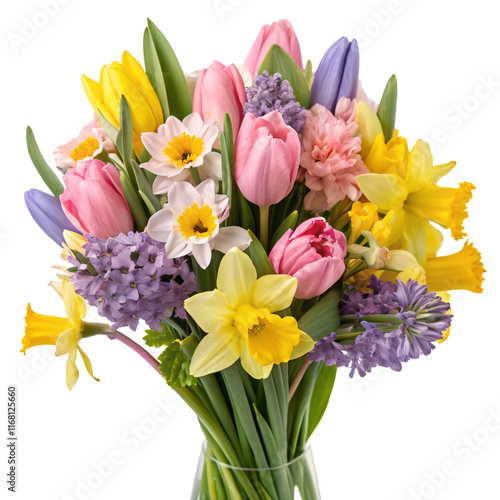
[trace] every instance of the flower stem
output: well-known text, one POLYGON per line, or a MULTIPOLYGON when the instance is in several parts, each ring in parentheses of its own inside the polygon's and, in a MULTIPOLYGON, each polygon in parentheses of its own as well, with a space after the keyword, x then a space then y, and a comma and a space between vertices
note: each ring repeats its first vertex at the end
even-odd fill
POLYGON ((305 362, 304 363, 295 377, 290 386, 289 393, 289 397, 288 399, 290 403, 290 401, 295 393, 301 381, 312 362, 309 358, 306 358, 305 362))
POLYGON ((201 182, 201 181, 198 169, 195 167, 190 167, 190 172, 192 176, 195 186, 199 185, 201 182))
POLYGON ((265 249, 267 253, 268 248, 268 243, 269 221, 269 207, 259 207, 260 219, 260 240, 264 249, 265 249))
POLYGON ((160 362, 156 359, 150 353, 131 339, 125 335, 118 331, 113 330, 112 333, 108 333, 107 336, 112 340, 118 340, 129 347, 138 354, 154 368, 160 375, 163 379, 163 375, 159 369, 160 362))

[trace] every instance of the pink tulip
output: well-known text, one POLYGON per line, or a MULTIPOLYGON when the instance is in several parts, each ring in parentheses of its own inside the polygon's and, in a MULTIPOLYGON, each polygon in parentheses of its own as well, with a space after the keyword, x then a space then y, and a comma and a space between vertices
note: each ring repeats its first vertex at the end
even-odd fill
POLYGON ((276 44, 283 48, 295 61, 302 70, 303 68, 300 46, 298 40, 291 24, 288 20, 280 20, 279 22, 275 22, 270 25, 263 26, 258 35, 245 61, 244 66, 250 73, 253 78, 259 71, 261 65, 272 45, 276 44))
POLYGON ((236 138, 243 116, 243 107, 246 101, 246 94, 244 82, 239 72, 233 63, 227 67, 215 60, 207 69, 202 71, 197 79, 193 101, 193 111, 199 114, 204 121, 214 119, 222 132, 225 113, 230 115, 233 131, 233 137, 236 138))
POLYGON ((299 225, 295 231, 289 229, 280 239, 273 248, 270 254, 269 259, 275 270, 279 274, 288 274, 298 279, 298 286, 295 296, 300 299, 310 299, 323 293, 331 287, 342 275, 345 269, 344 259, 346 252, 346 239, 343 233, 333 228, 321 216, 307 220, 299 225))
POLYGON ((87 160, 78 162, 76 167, 68 170, 64 176, 65 190, 60 199, 64 211, 70 221, 84 233, 90 233, 103 239, 116 236, 121 233, 126 234, 134 229, 134 224, 129 207, 123 195, 118 171, 113 165, 104 163, 98 160, 87 160))
POLYGON ((235 179, 244 197, 260 207, 266 207, 279 202, 291 192, 297 176, 300 161, 301 147, 299 137, 296 131, 286 124, 278 111, 273 111, 262 117, 258 118, 248 112, 245 116, 237 138, 235 153, 235 179))

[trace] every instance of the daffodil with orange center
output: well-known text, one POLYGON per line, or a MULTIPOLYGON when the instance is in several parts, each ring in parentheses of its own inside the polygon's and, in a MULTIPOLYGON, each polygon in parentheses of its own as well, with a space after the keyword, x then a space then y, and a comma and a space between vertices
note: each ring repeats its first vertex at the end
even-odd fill
POLYGON ((290 316, 281 316, 276 313, 289 307, 293 299, 297 286, 297 279, 287 275, 268 275, 257 278, 257 272, 249 256, 235 247, 223 257, 219 268, 217 280, 217 289, 195 295, 187 299, 184 303, 186 310, 207 334, 199 344, 191 360, 190 371, 191 375, 199 377, 223 370, 240 359, 243 367, 251 376, 257 379, 268 378, 274 364, 284 363, 308 353, 314 347, 314 341, 305 333, 299 330, 296 319, 290 316))

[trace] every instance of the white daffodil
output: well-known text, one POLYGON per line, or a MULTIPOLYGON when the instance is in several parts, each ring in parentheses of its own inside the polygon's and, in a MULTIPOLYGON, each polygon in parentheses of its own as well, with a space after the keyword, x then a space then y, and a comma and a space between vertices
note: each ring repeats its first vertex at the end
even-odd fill
POLYGON ((142 133, 142 141, 147 150, 151 154, 152 158, 149 162, 141 164, 141 167, 157 175, 153 185, 153 194, 163 194, 168 193, 174 182, 188 181, 192 179, 190 168, 196 168, 201 180, 212 179, 221 181, 221 154, 212 151, 213 144, 217 138, 219 131, 216 121, 210 120, 204 122, 198 113, 191 113, 181 122, 178 118, 171 116, 167 119, 166 123, 158 128, 158 132, 142 133))
POLYGON ((166 254, 168 258, 175 258, 191 254, 202 268, 207 268, 210 262, 213 249, 226 253, 235 246, 244 251, 250 244, 251 239, 247 231, 240 227, 219 227, 229 214, 229 197, 216 194, 216 182, 212 179, 207 179, 195 187, 188 182, 175 182, 169 190, 168 202, 163 209, 152 216, 149 220, 146 232, 154 239, 165 243, 166 254))

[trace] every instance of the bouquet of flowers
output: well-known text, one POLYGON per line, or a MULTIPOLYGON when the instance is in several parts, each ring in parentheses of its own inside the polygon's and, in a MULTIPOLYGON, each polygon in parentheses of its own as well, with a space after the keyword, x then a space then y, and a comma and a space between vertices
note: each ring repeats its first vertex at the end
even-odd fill
POLYGON ((43 158, 30 128, 26 131, 30 157, 52 195, 33 189, 25 193, 26 206, 41 229, 62 248, 63 265, 58 265, 58 280, 49 283, 64 301, 66 318, 37 314, 28 304, 22 352, 39 345, 55 345, 55 356, 67 355, 66 384, 71 391, 78 379, 77 356, 94 379, 92 364, 80 345, 98 334, 124 343, 147 361, 196 414, 206 439, 192 495, 192 499, 291 499, 296 494, 308 500, 321 498, 308 442, 328 404, 338 367, 350 369, 350 376, 364 376, 377 366, 399 371, 406 362, 428 354, 449 336, 451 317, 448 291, 458 289, 479 293, 484 272, 480 254, 469 241, 454 255, 438 255, 443 239, 442 228, 458 241, 465 237, 463 224, 474 185, 465 181, 457 187, 441 187, 440 179, 455 167, 455 162, 435 166, 429 145, 420 139, 411 147, 395 128, 397 92, 396 76, 390 78, 378 105, 367 97, 359 81, 359 52, 356 40, 339 39, 326 52, 314 74, 310 60, 303 66, 299 42, 288 20, 263 26, 242 67, 214 62, 202 72, 184 74, 168 41, 150 20, 144 36, 144 67, 126 51, 121 61, 102 68, 98 82, 83 75, 83 88, 94 110, 94 118, 73 140, 55 149, 54 162, 64 182, 43 158), (104 323, 85 322, 87 303, 96 308, 104 323), (133 339, 138 327, 146 349, 133 339))

